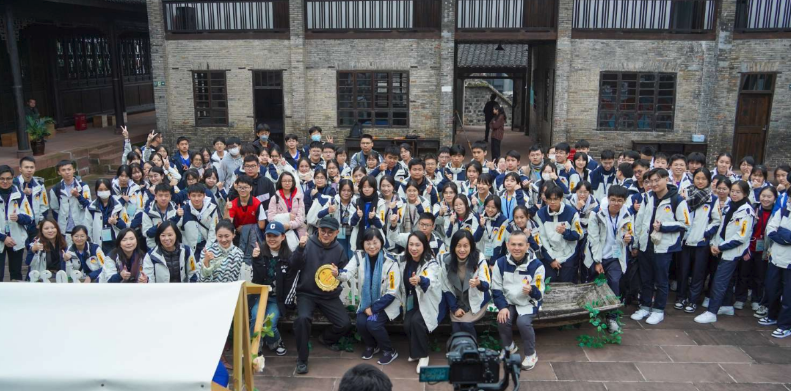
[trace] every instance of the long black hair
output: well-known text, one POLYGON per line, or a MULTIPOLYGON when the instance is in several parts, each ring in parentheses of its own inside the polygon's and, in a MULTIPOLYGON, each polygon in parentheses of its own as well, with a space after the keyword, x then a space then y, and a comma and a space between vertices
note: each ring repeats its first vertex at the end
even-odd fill
POLYGON ((414 231, 409 234, 407 241, 407 248, 404 253, 404 258, 407 262, 412 261, 416 261, 411 255, 408 250, 408 246, 409 240, 413 237, 417 238, 423 246, 423 252, 421 255, 421 259, 417 260, 419 264, 419 267, 424 265, 427 262, 433 257, 433 253, 430 246, 429 241, 427 237, 423 232, 419 231, 414 231))
POLYGON ((452 235, 450 246, 450 250, 448 254, 448 262, 447 266, 449 270, 449 273, 455 275, 458 271, 458 258, 456 254, 456 249, 460 241, 466 238, 470 245, 470 252, 467 258, 467 270, 474 272, 477 267, 477 260, 479 259, 479 255, 473 235, 467 229, 461 229, 452 235))

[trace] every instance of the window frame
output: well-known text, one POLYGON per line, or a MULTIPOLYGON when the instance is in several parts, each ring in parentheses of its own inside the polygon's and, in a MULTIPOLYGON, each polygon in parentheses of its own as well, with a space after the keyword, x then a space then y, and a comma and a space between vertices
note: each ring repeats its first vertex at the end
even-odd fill
POLYGON ((227 84, 227 70, 193 70, 191 73, 191 79, 193 90, 193 103, 195 127, 229 127, 228 93, 227 84), (212 85, 212 80, 219 80, 218 74, 222 74, 223 85, 222 85, 225 107, 214 107, 215 99, 212 98, 212 95, 220 93, 215 93, 210 89, 221 87, 212 85), (225 114, 223 123, 215 123, 213 120, 221 117, 213 117, 212 112, 222 110, 225 114), (196 76, 199 74, 206 74, 207 86, 198 86, 196 76), (198 107, 198 102, 207 102, 209 107, 198 107), (208 117, 198 115, 203 111, 209 111, 208 117), (203 94, 207 95, 207 99, 198 99, 199 94, 203 94), (199 92, 198 88, 208 88, 207 92, 199 92), (201 123, 208 119, 209 123, 201 123))
POLYGON ((360 112, 371 112, 370 125, 362 124, 363 128, 381 128, 406 129, 410 127, 410 103, 409 99, 410 89, 410 72, 405 70, 338 70, 336 74, 336 123, 338 128, 350 128, 354 126, 354 122, 360 121, 360 112), (362 96, 358 91, 358 74, 370 74, 370 108, 358 107, 355 97, 362 96), (377 98, 384 96, 377 92, 377 74, 387 74, 387 89, 386 98, 388 108, 376 108, 377 98), (350 88, 346 86, 341 86, 342 74, 351 74, 351 92, 342 92, 341 88, 350 88), (406 125, 394 125, 394 113, 405 113, 406 125), (394 95, 403 95, 405 108, 394 108, 394 95), (388 125, 377 125, 376 120, 379 113, 387 113, 388 125), (344 124, 341 119, 349 117, 340 115, 344 112, 353 112, 352 124, 344 124), (393 86, 394 74, 400 74, 402 81, 400 86, 393 86), (352 96, 350 101, 342 101, 342 95, 352 96), (404 88, 402 92, 395 93, 393 88, 404 88), (341 107, 343 103, 351 103, 352 107, 341 107))
POLYGON ((673 132, 675 124, 675 111, 677 104, 678 74, 671 72, 645 72, 623 71, 601 71, 600 74, 597 106, 596 131, 660 132, 673 132), (633 109, 629 110, 622 109, 621 97, 623 88, 623 82, 633 81, 623 79, 623 75, 634 75, 634 96, 633 109), (605 82, 612 82, 612 80, 605 80, 605 75, 617 75, 615 92, 612 100, 613 109, 603 108, 603 102, 605 82), (672 94, 668 95, 660 95, 660 90, 668 92, 669 88, 660 88, 661 83, 668 83, 661 78, 667 76, 672 76, 673 80, 672 94), (614 116, 615 127, 602 127, 602 114, 610 114, 614 116), (632 127, 622 127, 622 114, 632 113, 634 117, 632 127), (659 110, 660 106, 667 103, 659 104, 659 98, 672 98, 671 110, 659 110), (647 128, 639 127, 641 113, 650 116, 651 126, 647 128), (670 116, 669 121, 659 121, 663 123, 668 122, 668 128, 657 128, 657 119, 659 115, 670 116), (655 78, 652 87, 644 87, 640 84, 652 82, 642 82, 641 77, 649 74, 655 78), (643 103, 639 102, 641 96, 651 96, 654 103, 643 103), (653 110, 640 110, 641 104, 652 104, 653 110), (642 95, 641 90, 653 90, 653 95, 642 95))

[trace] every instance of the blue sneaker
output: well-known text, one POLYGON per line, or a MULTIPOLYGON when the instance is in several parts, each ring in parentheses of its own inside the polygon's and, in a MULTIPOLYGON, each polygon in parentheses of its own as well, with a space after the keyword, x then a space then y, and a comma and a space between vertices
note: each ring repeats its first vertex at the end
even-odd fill
POLYGON ((787 329, 782 329, 778 328, 772 333, 772 337, 779 338, 781 339, 784 338, 791 336, 791 330, 787 329))
POLYGON ((385 351, 382 357, 378 360, 378 364, 383 365, 387 365, 391 363, 398 357, 398 353, 394 350, 390 351, 385 351))

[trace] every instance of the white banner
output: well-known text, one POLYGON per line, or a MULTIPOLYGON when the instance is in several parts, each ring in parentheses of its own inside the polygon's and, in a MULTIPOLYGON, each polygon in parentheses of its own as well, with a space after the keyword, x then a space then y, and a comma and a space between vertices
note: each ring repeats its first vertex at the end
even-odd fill
POLYGON ((242 282, 222 284, 60 284, 0 283, 0 390, 26 391, 31 390, 87 391, 142 390, 208 390, 229 331, 242 282))

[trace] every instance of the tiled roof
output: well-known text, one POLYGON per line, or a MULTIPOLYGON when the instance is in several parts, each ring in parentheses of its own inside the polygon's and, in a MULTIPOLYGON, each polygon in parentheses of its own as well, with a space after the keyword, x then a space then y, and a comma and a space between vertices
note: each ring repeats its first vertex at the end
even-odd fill
POLYGON ((524 44, 512 44, 506 43, 501 45, 504 50, 500 51, 496 50, 498 44, 459 44, 457 54, 457 67, 470 68, 499 67, 500 68, 522 68, 527 67, 528 59, 528 45, 524 44))

